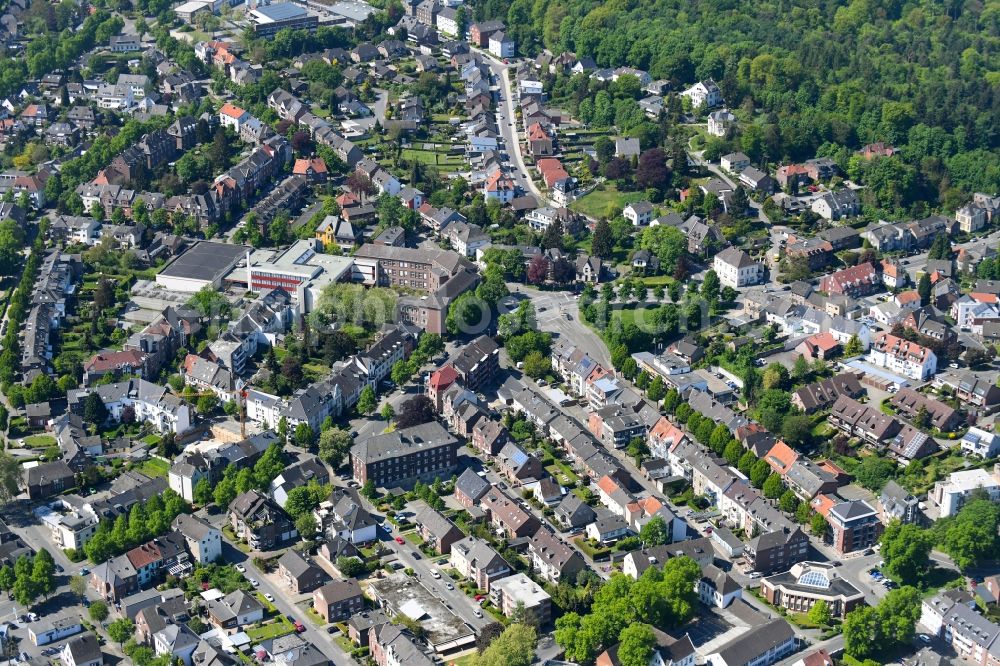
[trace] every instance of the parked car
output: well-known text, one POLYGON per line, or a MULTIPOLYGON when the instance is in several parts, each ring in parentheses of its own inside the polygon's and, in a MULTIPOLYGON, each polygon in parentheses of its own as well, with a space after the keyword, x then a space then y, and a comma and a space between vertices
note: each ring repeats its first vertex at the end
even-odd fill
POLYGON ((431 573, 432 577, 436 579, 440 579, 442 577, 441 576, 440 572, 436 569, 431 569, 431 573))
POLYGON ((244 565, 242 564, 236 564, 235 567, 236 570, 241 573, 245 573, 246 569, 244 565))
POLYGON ((269 602, 274 603, 275 599, 273 595, 269 593, 266 593, 262 596, 269 602))
POLYGON ((255 588, 259 587, 259 583, 256 579, 250 578, 249 577, 248 582, 255 588))
POLYGON ((405 539, 403 537, 399 536, 397 536, 396 538, 395 536, 395 540, 398 544, 402 544, 401 545, 405 543, 405 539))
POLYGON ((482 618, 483 616, 483 614, 481 610, 479 609, 475 609, 474 611, 474 615, 478 618, 482 618))

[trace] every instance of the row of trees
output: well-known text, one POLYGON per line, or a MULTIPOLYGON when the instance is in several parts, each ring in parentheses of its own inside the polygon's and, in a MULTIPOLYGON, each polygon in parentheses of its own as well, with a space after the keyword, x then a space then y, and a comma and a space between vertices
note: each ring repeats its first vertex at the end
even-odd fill
POLYGON ((20 605, 28 608, 40 597, 47 598, 56 590, 55 571, 55 563, 50 553, 43 548, 33 558, 23 555, 16 560, 14 566, 4 565, 0 570, 0 590, 4 591, 20 605))
POLYGON ((648 663, 652 646, 648 641, 648 627, 669 628, 682 625, 693 617, 698 602, 694 584, 701 578, 700 566, 690 558, 683 556, 668 560, 662 567, 649 567, 638 580, 634 581, 624 574, 617 573, 596 593, 589 613, 582 615, 575 612, 566 613, 556 621, 555 640, 565 650, 567 659, 583 663, 590 663, 604 650, 620 642, 619 655, 625 665, 622 648, 628 656, 628 664, 637 666, 648 663))
POLYGON ((284 470, 288 462, 280 444, 276 443, 271 445, 253 466, 240 469, 232 465, 227 466, 220 481, 214 485, 206 478, 199 480, 194 489, 194 498, 196 503, 204 506, 214 501, 220 508, 227 508, 238 495, 253 489, 266 490, 273 479, 284 470))
POLYGON ((144 502, 135 504, 130 510, 128 516, 121 514, 113 521, 105 519, 101 520, 93 537, 88 541, 83 550, 93 563, 99 564, 116 555, 120 554, 168 531, 174 518, 182 513, 190 513, 191 507, 175 491, 168 489, 161 495, 155 495, 144 502))

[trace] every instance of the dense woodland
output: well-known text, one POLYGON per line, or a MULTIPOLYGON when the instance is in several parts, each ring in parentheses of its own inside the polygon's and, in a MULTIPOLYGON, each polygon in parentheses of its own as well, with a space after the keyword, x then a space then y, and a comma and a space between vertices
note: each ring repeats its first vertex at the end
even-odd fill
MULTIPOLYGON (((504 18, 522 53, 532 55, 541 48, 593 57, 599 67, 631 66, 646 69, 654 79, 668 79, 678 90, 698 79, 714 77, 731 106, 753 122, 742 129, 741 146, 754 160, 773 164, 825 155, 836 157, 849 174, 877 182, 892 182, 893 194, 885 207, 920 214, 925 200, 933 208, 954 209, 972 191, 1000 191, 1000 116, 1000 8, 994 2, 893 2, 800 0, 760 2, 649 0, 644 1, 550 0, 483 0, 475 5, 474 18, 504 18), (897 156, 850 168, 852 151, 873 141, 886 141, 903 150, 897 156)), ((594 87, 560 76, 553 97, 568 92, 569 106, 594 97, 594 87)))

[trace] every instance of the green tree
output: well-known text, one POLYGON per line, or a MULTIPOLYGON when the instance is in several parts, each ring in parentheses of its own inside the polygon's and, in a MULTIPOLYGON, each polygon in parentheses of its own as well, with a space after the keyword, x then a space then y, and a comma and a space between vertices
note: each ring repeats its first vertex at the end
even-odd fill
POLYGON ((779 500, 779 508, 786 513, 794 513, 798 507, 799 503, 799 499, 791 489, 787 489, 781 496, 779 500))
POLYGON ((350 433, 345 430, 338 428, 331 428, 322 432, 319 439, 318 454, 321 459, 335 470, 340 467, 352 444, 350 433))
POLYGON ((318 525, 316 520, 312 513, 304 513, 298 517, 295 521, 296 530, 303 539, 309 539, 313 537, 318 530, 318 525))
POLYGON ((610 225, 606 219, 601 219, 596 224, 593 235, 591 238, 591 251, 593 255, 603 259, 611 258, 614 246, 614 240, 612 231, 610 225))
POLYGON ((660 516, 655 516, 640 528, 639 537, 645 547, 662 545, 668 542, 669 536, 665 522, 660 516))
POLYGON ((801 381, 807 378, 810 372, 809 363, 802 354, 799 354, 794 362, 792 375, 796 380, 801 381))
POLYGON ((896 470, 894 461, 875 455, 864 456, 861 462, 854 470, 855 479, 860 485, 872 491, 877 491, 881 489, 885 482, 892 478, 896 470))
POLYGON ((551 361, 539 351, 536 350, 529 353, 524 357, 523 366, 524 373, 530 377, 538 379, 550 374, 552 370, 551 361))
POLYGON ((858 356, 864 352, 864 349, 860 340, 857 335, 852 335, 848 341, 844 348, 844 356, 849 357, 858 356))
POLYGON ((88 394, 84 401, 83 410, 83 416, 84 420, 96 426, 102 426, 107 419, 108 413, 103 401, 97 393, 93 392, 88 394))
POLYGON ((739 468, 740 462, 745 453, 750 453, 749 451, 745 451, 740 443, 735 439, 731 439, 724 449, 723 456, 730 465, 739 468))
POLYGON ((377 406, 377 399, 373 388, 368 384, 361 392, 357 404, 357 408, 360 413, 365 415, 369 415, 374 412, 377 406))
POLYGON ((762 490, 766 498, 771 499, 778 499, 781 495, 784 489, 784 484, 780 475, 776 472, 772 472, 764 482, 762 490))
POLYGON ((810 531, 814 536, 821 537, 825 535, 829 528, 828 524, 824 516, 819 513, 815 513, 810 520, 810 531))
POLYGON ((97 623, 101 623, 109 617, 109 610, 107 604, 102 601, 93 601, 88 608, 88 613, 91 619, 97 623))
POLYGON ((767 462, 762 459, 758 459, 752 466, 750 476, 751 484, 756 488, 762 488, 764 484, 768 479, 771 473, 771 469, 767 462))
POLYGON ((893 519, 886 528, 881 538, 881 555, 885 562, 885 569, 893 576, 898 578, 905 584, 915 584, 927 570, 930 564, 929 554, 933 546, 933 538, 931 533, 913 524, 903 524, 893 519))
POLYGON ((16 575, 14 569, 8 565, 3 565, 0 569, 0 590, 7 592, 9 597, 11 593, 16 580, 16 575))
POLYGON ((480 654, 475 657, 473 661, 474 666, 529 666, 534 660, 537 643, 537 633, 534 627, 524 623, 512 623, 480 654))
POLYGON ((831 612, 829 606, 825 600, 819 600, 812 607, 807 614, 808 619, 812 622, 818 625, 825 626, 829 625, 831 618, 831 612))
POLYGON ((121 645, 123 644, 133 636, 135 628, 134 622, 126 616, 111 623, 107 626, 107 631, 110 638, 121 645))
POLYGON ((391 420, 394 415, 394 409, 390 403, 386 402, 380 411, 380 414, 383 419, 387 421, 391 420))
POLYGON ((45 549, 40 549, 34 558, 31 577, 36 589, 41 596, 47 597, 53 593, 56 588, 55 573, 55 563, 50 553, 45 549))
POLYGON ((363 562, 357 557, 346 557, 342 556, 337 558, 336 563, 337 568, 344 577, 351 578, 361 575, 365 572, 365 567, 363 562))
POLYGON ((204 477, 199 480, 195 486, 193 493, 195 503, 200 505, 205 506, 211 502, 213 498, 213 488, 211 483, 207 477, 204 477))
POLYGON ((374 482, 369 478, 362 487, 361 490, 361 494, 368 499, 371 500, 375 499, 377 495, 377 491, 374 482))
POLYGON ((927 305, 930 301, 931 291, 932 287, 929 274, 925 272, 921 274, 918 283, 917 290, 921 300, 921 305, 927 305))
POLYGON ((82 576, 76 575, 71 577, 69 583, 70 591, 82 601, 86 597, 87 587, 87 580, 82 576))
POLYGON ((706 273, 701 288, 701 292, 704 297, 710 301, 719 298, 720 282, 719 277, 715 271, 710 269, 706 273))
POLYGON ((621 666, 647 666, 654 647, 656 643, 656 638, 651 627, 647 624, 637 623, 627 627, 620 633, 620 642, 618 648, 618 656, 621 666))

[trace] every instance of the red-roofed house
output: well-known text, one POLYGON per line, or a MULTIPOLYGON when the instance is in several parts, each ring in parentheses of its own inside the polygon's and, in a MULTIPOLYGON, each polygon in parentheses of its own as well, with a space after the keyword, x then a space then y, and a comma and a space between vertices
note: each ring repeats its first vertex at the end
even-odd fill
POLYGON ((895 152, 895 148, 882 142, 876 142, 865 146, 859 153, 862 156, 867 160, 870 160, 876 157, 891 157, 895 152))
POLYGON ((648 433, 648 445, 653 456, 666 459, 668 452, 675 447, 684 441, 686 437, 685 433, 665 417, 661 417, 654 426, 648 433))
POLYGON ((822 359, 827 359, 840 349, 840 344, 829 331, 824 331, 810 336, 797 346, 795 351, 809 360, 822 359))
POLYGON ((557 181, 570 177, 559 160, 554 158, 543 158, 536 161, 536 166, 547 186, 550 189, 557 181))
POLYGON ((219 112, 220 123, 225 127, 230 127, 238 134, 245 123, 252 117, 248 112, 241 108, 226 102, 222 107, 219 112))
POLYGON ((484 189, 484 195, 487 201, 491 199, 496 199, 499 203, 504 204, 508 203, 514 198, 516 191, 516 186, 513 180, 507 176, 499 168, 487 179, 484 189))
POLYGON ((778 440, 765 456, 764 459, 774 471, 784 476, 792 466, 799 459, 799 454, 782 441, 778 440))
POLYGON ((921 299, 919 293, 915 290, 907 290, 896 295, 894 301, 900 308, 919 309, 921 304, 921 299))
POLYGON ((529 125, 527 132, 527 138, 531 154, 536 157, 543 155, 553 155, 553 140, 539 122, 529 125))
POLYGON ((459 377, 458 373, 454 367, 448 364, 430 374, 427 381, 427 391, 428 395, 434 404, 437 411, 441 412, 443 408, 443 396, 446 390, 452 386, 459 377))
POLYGON ((110 374, 116 376, 133 374, 143 378, 147 371, 148 356, 137 350, 129 350, 127 351, 102 351, 91 357, 84 365, 84 371, 83 382, 85 386, 102 377, 110 374))
POLYGON ((875 291, 881 282, 873 264, 868 262, 843 269, 823 277, 820 284, 820 290, 829 294, 840 294, 855 297, 867 295, 875 291))
POLYGON ((322 158, 315 157, 307 159, 296 159, 293 169, 293 175, 299 175, 306 176, 310 182, 325 182, 328 174, 327 166, 322 158))
POLYGON ((881 270, 882 280, 887 288, 894 289, 904 286, 908 281, 908 277, 907 273, 899 263, 898 261, 891 259, 883 259, 881 265, 881 270))
POLYGON ((814 511, 826 517, 832 507, 838 503, 839 499, 835 500, 824 494, 820 494, 811 500, 810 504, 814 511))
POLYGON ((867 360, 877 366, 908 378, 923 381, 928 379, 936 373, 936 356, 932 350, 910 341, 885 333, 880 333, 875 338, 867 360))

